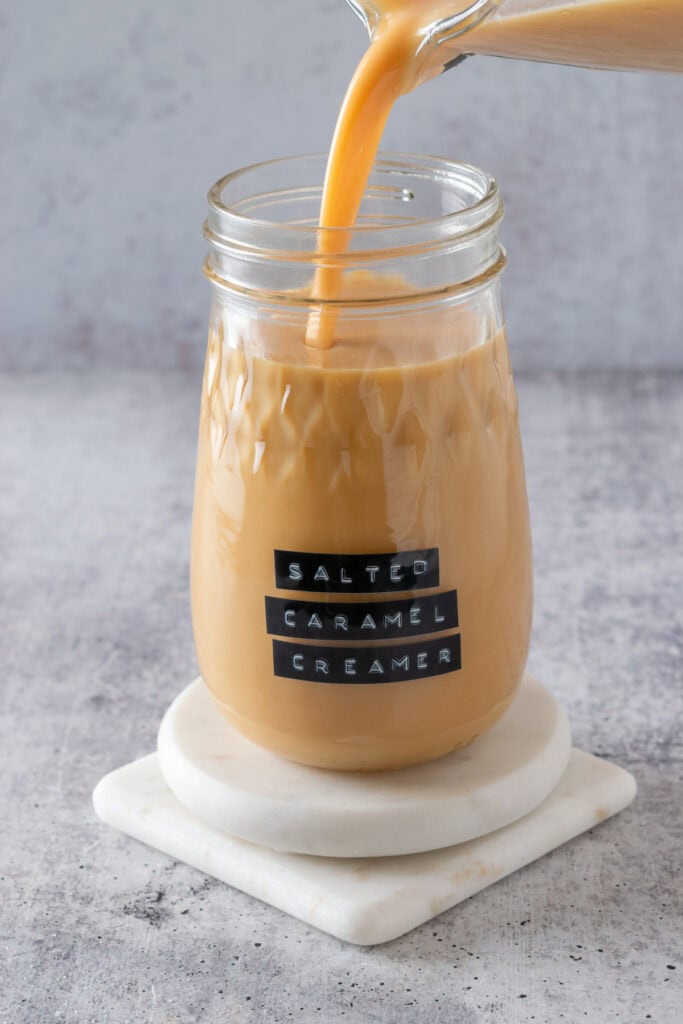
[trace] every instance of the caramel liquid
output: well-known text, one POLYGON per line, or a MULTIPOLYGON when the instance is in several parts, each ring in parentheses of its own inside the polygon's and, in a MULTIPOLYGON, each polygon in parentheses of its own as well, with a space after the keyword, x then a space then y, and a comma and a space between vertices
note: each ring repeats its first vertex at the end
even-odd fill
MULTIPOLYGON (((286 757, 323 767, 363 769, 393 768, 437 757, 471 740, 503 714, 513 696, 524 668, 530 631, 532 583, 528 515, 515 392, 503 333, 470 350, 475 326, 461 313, 446 311, 338 326, 338 335, 322 367, 258 358, 225 343, 220 327, 211 333, 203 390, 193 528, 192 599, 195 638, 202 675, 228 719, 254 741, 286 757), (440 676, 368 685, 292 679, 274 675, 271 642, 264 624, 264 595, 275 595, 273 549, 347 554, 409 551, 439 547, 441 575, 439 592, 457 588, 463 668, 440 676), (446 358, 434 358, 439 349, 454 353, 446 358)), ((273 330, 284 351, 303 348, 303 329, 258 325, 263 342, 273 330)), ((421 595, 401 593, 358 597, 362 603, 421 595)), ((392 284, 367 276, 368 293, 392 284)), ((350 600, 342 594, 330 594, 329 600, 350 600)))

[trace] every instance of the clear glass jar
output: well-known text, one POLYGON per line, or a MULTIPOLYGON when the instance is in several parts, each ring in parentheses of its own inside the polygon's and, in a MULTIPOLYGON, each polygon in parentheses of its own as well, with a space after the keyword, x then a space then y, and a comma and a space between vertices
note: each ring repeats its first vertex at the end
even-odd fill
POLYGON ((212 284, 211 322, 202 394, 191 558, 193 624, 200 671, 220 710, 246 737, 286 758, 326 768, 370 770, 402 767, 444 755, 488 729, 508 708, 523 674, 531 626, 532 582, 528 511, 518 419, 501 307, 499 276, 506 260, 497 235, 503 206, 495 181, 477 168, 428 157, 385 154, 377 160, 349 247, 347 229, 339 229, 339 252, 318 256, 316 228, 326 156, 293 158, 256 165, 221 179, 209 192, 207 275, 212 284), (334 303, 335 343, 324 351, 305 345, 306 327, 321 304, 309 298, 313 276, 322 265, 343 273, 343 289, 334 303))

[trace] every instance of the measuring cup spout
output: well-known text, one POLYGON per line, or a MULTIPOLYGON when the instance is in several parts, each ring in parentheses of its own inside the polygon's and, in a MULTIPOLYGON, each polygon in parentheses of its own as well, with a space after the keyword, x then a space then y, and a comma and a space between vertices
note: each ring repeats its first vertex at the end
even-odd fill
MULTIPOLYGON (((437 16, 420 27, 420 41, 416 56, 428 66, 430 72, 423 77, 428 77, 459 64, 468 55, 454 42, 481 22, 501 4, 502 0, 474 0, 470 3, 444 0, 443 4, 433 4, 432 16, 436 10, 437 16)), ((348 5, 360 19, 372 37, 383 16, 399 12, 403 6, 407 11, 410 7, 410 0, 346 0, 348 5)))

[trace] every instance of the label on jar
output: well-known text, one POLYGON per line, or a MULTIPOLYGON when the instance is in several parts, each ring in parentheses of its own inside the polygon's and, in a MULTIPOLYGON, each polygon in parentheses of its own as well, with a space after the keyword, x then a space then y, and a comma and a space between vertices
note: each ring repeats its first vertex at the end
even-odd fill
POLYGON ((383 593, 433 588, 439 586, 439 559, 438 548, 414 551, 364 555, 319 554, 315 553, 275 550, 275 581, 277 589, 296 590, 311 592, 383 593))
POLYGON ((331 683, 386 683, 428 677, 455 671, 461 668, 460 634, 441 639, 407 644, 370 647, 340 647, 299 645, 273 639, 274 673, 279 676, 331 683))
MULTIPOLYGON (((336 601, 265 596, 266 632, 277 638, 272 641, 274 675, 330 683, 386 683, 446 674, 461 669, 461 637, 459 633, 432 640, 429 634, 449 632, 459 627, 457 590, 449 590, 440 593, 385 600, 336 601), (385 645, 346 646, 347 641, 382 641, 421 637, 417 642, 385 645), (291 638, 310 641, 325 640, 341 641, 336 646, 292 642, 291 638)), ((390 594, 439 587, 439 552, 437 547, 412 551, 365 555, 324 554, 278 550, 274 554, 277 589, 310 593, 390 594)))
POLYGON ((374 640, 415 636, 448 630, 458 626, 457 591, 452 590, 440 594, 399 600, 364 603, 349 602, 337 603, 266 597, 266 621, 268 634, 310 639, 361 640, 374 640))

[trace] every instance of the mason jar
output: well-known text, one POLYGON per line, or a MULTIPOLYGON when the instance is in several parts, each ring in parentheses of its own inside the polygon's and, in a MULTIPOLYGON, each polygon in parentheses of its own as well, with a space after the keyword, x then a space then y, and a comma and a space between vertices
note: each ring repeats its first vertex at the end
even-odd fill
POLYGON ((432 157, 384 154, 375 163, 355 229, 329 229, 324 247, 317 226, 326 156, 295 157, 252 166, 224 177, 211 188, 205 233, 209 246, 205 267, 212 295, 208 345, 202 391, 191 554, 192 623, 201 675, 228 723, 255 743, 290 760, 330 769, 359 770, 394 769, 443 756, 488 730, 509 707, 523 674, 531 632, 532 580, 529 520, 515 387, 512 379, 500 293, 500 275, 506 259, 497 234, 504 209, 495 180, 475 167, 432 157), (333 343, 324 349, 305 342, 323 304, 333 343), (317 272, 334 272, 339 286, 325 304, 312 286, 317 272))

